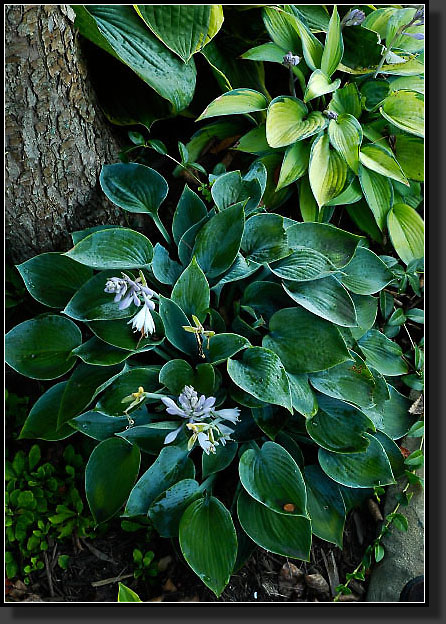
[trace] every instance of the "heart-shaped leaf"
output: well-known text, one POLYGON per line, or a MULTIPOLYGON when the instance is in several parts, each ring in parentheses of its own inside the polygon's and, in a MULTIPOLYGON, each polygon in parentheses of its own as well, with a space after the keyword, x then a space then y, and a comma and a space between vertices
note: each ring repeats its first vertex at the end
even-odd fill
POLYGON ((342 270, 342 274, 340 280, 351 292, 362 295, 374 294, 381 290, 394 279, 394 276, 384 263, 375 253, 368 249, 363 247, 358 247, 353 258, 342 270))
POLYGON ((358 174, 359 166, 359 148, 362 142, 363 137, 362 128, 360 124, 354 116, 349 114, 340 114, 337 118, 330 121, 328 130, 330 142, 333 146, 345 160, 351 169, 358 174))
POLYGON ((279 178, 276 189, 276 191, 289 185, 303 176, 308 168, 309 163, 310 145, 302 141, 299 141, 287 148, 284 157, 280 171, 279 178))
POLYGON ((299 468, 289 453, 279 444, 269 441, 264 443, 261 449, 247 449, 240 458, 239 471, 241 483, 250 496, 277 513, 298 516, 306 516, 306 492, 304 482, 299 468))
POLYGON ((324 370, 351 358, 344 341, 339 331, 333 324, 320 318, 300 307, 281 309, 271 317, 269 325, 269 333, 263 339, 263 346, 278 354, 283 364, 288 372, 297 374, 324 370))
POLYGON ((138 474, 140 463, 140 452, 138 448, 116 437, 101 441, 94 449, 86 466, 85 483, 86 497, 95 522, 99 524, 112 518, 120 509, 125 502, 134 484, 138 474))
POLYGON ((252 347, 245 350, 240 360, 228 359, 227 367, 228 373, 234 383, 257 399, 287 408, 291 412, 292 408, 289 384, 283 365, 278 356, 267 348, 259 347, 252 347))
POLYGON ((345 160, 335 151, 330 149, 329 139, 328 135, 324 133, 313 142, 310 153, 309 172, 309 178, 312 191, 315 198, 320 208, 336 196, 339 195, 344 187, 347 175, 347 166, 345 160))
POLYGON ((101 170, 100 179, 101 187, 108 199, 118 206, 129 212, 138 213, 147 213, 152 215, 157 215, 159 207, 166 197, 168 192, 168 186, 166 180, 155 170, 147 166, 137 163, 120 163, 109 165, 104 165, 101 170))
POLYGON ((321 278, 331 274, 336 270, 328 258, 317 251, 304 247, 298 248, 296 247, 291 255, 289 255, 281 260, 272 263, 268 266, 274 274, 284 279, 294 281, 309 281, 321 278))
POLYGON ((401 90, 392 92, 384 101, 380 111, 383 117, 396 126, 406 132, 424 138, 424 96, 419 93, 412 91, 401 90))
POLYGON ((304 374, 295 374, 287 372, 290 385, 293 408, 298 412, 307 417, 312 416, 317 412, 318 406, 316 397, 310 386, 308 379, 308 375, 304 374))
POLYGON ((318 537, 324 540, 335 544, 342 549, 343 545, 343 537, 346 514, 346 510, 339 486, 325 475, 318 465, 310 465, 305 467, 305 471, 304 475, 308 498, 307 503, 312 526, 312 532, 318 537))
POLYGON ((400 166, 391 153, 384 148, 378 145, 367 144, 362 147, 359 154, 359 158, 362 165, 382 175, 395 180, 409 187, 409 183, 400 166))
POLYGON ((264 95, 252 89, 242 89, 240 88, 228 91, 211 102, 202 114, 198 117, 196 121, 217 116, 248 113, 267 109, 267 101, 264 95))
POLYGON ((166 363, 162 368, 159 375, 160 383, 168 388, 173 394, 178 395, 182 392, 185 386, 193 386, 197 392, 204 394, 207 396, 212 395, 215 383, 215 373, 212 364, 198 364, 195 371, 186 360, 174 359, 166 363))
POLYGON ((359 170, 359 176, 360 184, 368 205, 372 212, 379 229, 383 231, 386 226, 386 222, 387 216, 393 204, 393 198, 394 194, 392 184, 389 178, 379 174, 360 165, 359 170))
POLYGON ((371 329, 358 341, 358 345, 365 356, 367 364, 375 369, 382 374, 388 376, 395 376, 405 374, 408 370, 407 365, 402 356, 402 352, 401 347, 386 336, 377 330, 371 329))
POLYGON ((212 337, 209 343, 209 348, 204 344, 203 350, 207 358, 213 365, 217 365, 225 361, 243 349, 251 346, 249 340, 242 336, 230 333, 222 333, 212 337))
POLYGON ((317 97, 331 93, 337 90, 341 83, 340 78, 330 83, 330 80, 324 72, 320 70, 315 70, 310 76, 304 96, 304 102, 306 103, 317 97))
POLYGON ((190 326, 190 322, 180 307, 173 301, 162 296, 159 296, 159 313, 164 325, 166 337, 172 345, 184 353, 194 356, 197 354, 197 340, 193 334, 184 330, 183 326, 190 326))
POLYGON ((298 223, 287 228, 288 245, 293 249, 301 247, 311 248, 319 252, 328 258, 336 267, 341 268, 351 260, 360 241, 361 237, 352 234, 343 230, 337 228, 330 224, 314 223, 298 223))
POLYGON ((209 588, 219 597, 229 581, 237 557, 237 539, 234 525, 230 513, 219 500, 212 496, 210 497, 202 498, 189 505, 181 519, 179 529, 179 538, 181 550, 186 561, 203 582, 209 588))
POLYGON ((232 171, 218 177, 211 188, 211 193, 217 208, 221 211, 234 204, 248 200, 244 207, 246 215, 252 213, 257 207, 260 201, 262 194, 261 187, 257 179, 243 180, 239 171, 232 171))
MULTIPOLYGON (((164 422, 149 423, 130 427, 116 434, 117 435, 131 444, 136 445, 142 451, 157 456, 163 448, 165 443, 165 439, 169 433, 172 433, 182 426, 182 423, 177 421, 166 421, 164 422)), ((187 440, 184 429, 178 433, 175 439, 175 446, 179 446, 181 443, 185 444, 187 440)))
POLYGON ((241 245, 242 249, 249 260, 259 263, 267 263, 282 258, 290 253, 284 226, 283 219, 280 215, 272 214, 261 214, 250 217, 246 222, 241 245))
POLYGON ((330 20, 321 61, 321 69, 324 74, 329 77, 335 72, 339 64, 342 59, 344 48, 342 33, 337 7, 334 5, 330 20))
POLYGON ((203 322, 210 304, 210 294, 209 285, 203 272, 194 257, 191 262, 178 279, 172 291, 171 296, 172 301, 178 304, 185 314, 190 318, 194 315, 198 317, 201 322, 203 322))
POLYGON ((82 336, 78 327, 69 319, 56 315, 51 314, 22 322, 7 333, 5 337, 5 361, 12 368, 21 374, 34 379, 48 380, 57 378, 68 372, 75 364, 76 358, 70 353, 82 342, 82 336))
POLYGON ((404 263, 408 264, 413 260, 423 257, 424 253, 424 224, 422 219, 418 213, 411 207, 406 204, 399 203, 394 205, 387 215, 387 223, 389 232, 394 248, 404 263))
POLYGON ((305 104, 297 98, 289 96, 279 96, 271 101, 267 111, 266 130, 266 135, 269 146, 274 148, 283 147, 302 140, 319 132, 324 129, 327 124, 327 119, 318 111, 309 113, 305 104))
POLYGON ((266 550, 284 556, 309 561, 311 544, 311 521, 307 517, 279 514, 258 502, 242 490, 237 503, 238 518, 243 529, 255 543, 266 550))
POLYGON ((189 505, 202 495, 197 482, 192 479, 185 479, 173 485, 157 497, 151 505, 148 513, 149 517, 160 536, 165 537, 178 537, 180 521, 183 514, 189 505))
POLYGON ((220 444, 216 449, 216 453, 214 454, 210 453, 209 455, 205 453, 202 454, 202 479, 206 478, 209 475, 221 471, 228 467, 233 460, 237 453, 238 448, 238 444, 234 442, 227 442, 224 446, 220 444))
POLYGON ((75 431, 70 425, 66 424, 58 428, 58 413, 60 403, 68 382, 61 382, 51 387, 36 401, 27 417, 20 434, 19 439, 33 439, 37 438, 49 441, 57 441, 65 439, 74 433, 75 431))
POLYGON ((137 391, 141 385, 146 392, 154 392, 160 389, 159 376, 160 366, 153 366, 149 367, 141 367, 126 369, 113 380, 113 383, 107 386, 107 390, 101 397, 95 408, 111 416, 121 416, 128 405, 129 404, 122 403, 122 399, 137 391))

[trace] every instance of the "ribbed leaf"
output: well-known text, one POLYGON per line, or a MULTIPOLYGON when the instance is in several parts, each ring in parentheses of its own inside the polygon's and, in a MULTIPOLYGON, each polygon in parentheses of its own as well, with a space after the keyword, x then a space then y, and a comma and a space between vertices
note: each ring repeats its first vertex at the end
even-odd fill
MULTIPOLYGON (((265 26, 268 33, 274 43, 282 51, 282 56, 279 62, 283 62, 283 57, 289 50, 296 54, 300 54, 302 47, 299 35, 297 30, 290 22, 287 15, 280 11, 278 11, 271 7, 265 6, 262 11, 262 15, 265 26)), ((269 60, 267 59, 253 59, 256 60, 269 60)), ((247 58, 244 54, 243 58, 247 58)))
POLYGON ((340 114, 336 120, 330 121, 328 130, 330 141, 333 146, 341 155, 354 172, 358 174, 359 164, 359 148, 362 142, 363 137, 362 128, 360 124, 354 116, 349 114, 340 114))
POLYGON ((362 165, 382 175, 395 180, 409 186, 409 183, 400 166, 392 155, 387 150, 380 146, 369 144, 362 147, 359 154, 359 158, 362 165))
POLYGON ((335 151, 330 150, 329 139, 328 134, 323 134, 314 141, 311 149, 309 169, 309 178, 312 191, 315 198, 320 208, 333 198, 340 194, 345 184, 347 173, 347 165, 343 158, 335 151))
POLYGON ((215 365, 222 363, 243 349, 251 346, 248 339, 239 335, 231 333, 222 333, 212 337, 209 343, 209 350, 206 343, 203 349, 208 360, 215 365))
POLYGON ((309 162, 310 146, 306 142, 300 141, 287 148, 284 157, 280 171, 279 178, 276 189, 279 190, 289 185, 303 176, 308 168, 309 162))
POLYGON ((396 158, 406 176, 410 179, 420 182, 424 182, 424 141, 421 139, 414 136, 401 133, 396 136, 395 148, 396 158))
POLYGON ((424 137, 424 96, 417 92, 401 90, 393 92, 390 96, 385 99, 380 111, 384 118, 401 129, 410 134, 420 137, 424 137))
POLYGON ((259 263, 266 263, 274 261, 284 257, 291 252, 287 244, 287 237, 284 226, 283 217, 275 214, 259 214, 251 217, 246 221, 241 246, 245 256, 250 260, 259 263))
POLYGON ((313 249, 319 252, 328 258, 336 267, 341 268, 351 260, 362 237, 357 236, 328 224, 314 223, 298 223, 287 228, 288 245, 293 249, 301 247, 305 247, 313 249))
POLYGON ((360 117, 362 110, 360 95, 356 83, 350 83, 339 89, 334 92, 331 100, 328 106, 328 110, 333 111, 339 114, 350 114, 357 118, 360 117))
POLYGON ((401 347, 386 336, 377 330, 371 329, 358 341, 358 345, 365 356, 367 364, 375 369, 382 374, 388 376, 397 376, 406 373, 408 369, 406 363, 402 357, 402 351, 401 347))
POLYGON ((400 258, 407 264, 413 260, 423 257, 424 251, 424 225, 423 221, 417 212, 411 207, 405 204, 400 203, 393 206, 392 210, 388 213, 387 222, 390 236, 394 247, 400 258))
POLYGON ((202 114, 198 117, 196 121, 217 116, 248 113, 266 109, 268 104, 264 95, 252 89, 234 89, 223 94, 211 102, 202 114))
POLYGON ((330 80, 324 72, 320 70, 315 70, 311 75, 308 81, 306 90, 304 96, 304 102, 306 103, 315 98, 336 91, 339 87, 341 83, 340 78, 330 83, 330 80))
POLYGON ((381 290, 394 279, 393 273, 389 270, 385 264, 375 253, 368 249, 363 247, 358 247, 354 256, 350 262, 342 269, 342 274, 339 279, 351 292, 361 295, 367 295, 376 293, 381 290))
POLYGON ((276 275, 284 279, 294 281, 309 281, 321 278, 333 273, 336 269, 327 257, 312 249, 303 247, 295 249, 292 254, 280 260, 269 265, 272 272, 276 275))
POLYGON ((271 101, 268 107, 266 125, 266 137, 269 145, 274 148, 283 147, 302 140, 319 132, 324 129, 327 124, 327 119, 318 111, 309 113, 305 104, 297 98, 289 96, 279 96, 271 101))
POLYGON ((386 226, 387 216, 393 204, 393 187, 389 178, 379 174, 360 165, 359 170, 359 176, 360 184, 368 205, 372 212, 379 229, 383 231, 386 226))
POLYGON ((329 77, 335 72, 339 64, 342 59, 344 47, 341 27, 337 7, 334 5, 330 20, 321 61, 321 69, 324 74, 329 77))

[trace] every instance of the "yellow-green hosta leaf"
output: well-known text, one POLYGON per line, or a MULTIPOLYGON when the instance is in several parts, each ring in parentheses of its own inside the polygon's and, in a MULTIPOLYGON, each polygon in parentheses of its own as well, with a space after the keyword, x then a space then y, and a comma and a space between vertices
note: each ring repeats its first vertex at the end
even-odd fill
POLYGON ((302 177, 308 168, 309 163, 310 145, 302 140, 287 148, 283 161, 276 190, 283 188, 302 177))
POLYGON ((423 257, 424 251, 424 224, 422 219, 418 213, 411 207, 405 204, 400 203, 394 205, 387 218, 387 223, 389 232, 394 248, 401 259, 408 265, 410 261, 423 257))
POLYGON ((300 141, 319 132, 324 129, 327 123, 327 119, 318 111, 312 112, 308 115, 308 110, 305 104, 297 98, 290 96, 280 96, 272 100, 268 108, 266 124, 266 136, 268 144, 274 148, 286 146, 297 141, 300 141))
POLYGON ((309 178, 312 191, 315 198, 320 208, 333 198, 340 194, 344 186, 347 175, 347 164, 339 154, 334 150, 330 150, 329 139, 328 135, 324 133, 314 141, 311 149, 309 171, 309 178))
POLYGON ((390 92, 393 92, 401 90, 407 90, 419 93, 423 95, 425 91, 425 87, 424 76, 420 75, 415 76, 404 76, 394 79, 390 84, 390 92))
POLYGON ((207 34, 198 42, 197 47, 195 51, 201 50, 218 33, 222 26, 224 20, 223 5, 210 5, 211 10, 210 14, 208 30, 207 34))
POLYGON ((202 114, 198 117, 196 121, 212 117, 219 116, 237 114, 243 114, 267 109, 267 101, 264 95, 252 89, 234 89, 223 94, 210 103, 202 114))
POLYGON ((399 128, 410 134, 420 137, 424 137, 424 96, 414 91, 408 91, 403 90, 394 92, 385 99, 382 106, 379 110, 383 117, 399 128))
POLYGON ((339 89, 334 92, 327 110, 333 111, 339 114, 344 114, 342 113, 350 114, 359 119, 362 111, 361 100, 357 85, 353 83, 350 83, 339 89))
MULTIPOLYGON (((270 42, 251 48, 241 55, 240 58, 248 60, 274 62, 282 64, 283 62, 283 58, 287 52, 288 48, 281 47, 272 42, 270 42)), ((273 12, 277 15, 277 10, 273 12)))
POLYGON ((424 141, 418 137, 401 133, 396 136, 395 149, 396 157, 402 169, 408 178, 420 182, 424 182, 424 141))
POLYGON ((349 114, 341 114, 335 119, 330 120, 328 130, 330 141, 333 146, 342 156, 353 171, 358 174, 359 164, 359 150, 363 137, 362 128, 360 124, 354 116, 349 114))
POLYGON ((373 214, 377 224, 381 231, 385 228, 387 215, 393 204, 393 187, 389 178, 372 171, 361 165, 359 168, 359 178, 362 190, 366 199, 367 203, 373 214))
POLYGON ((304 103, 322 95, 336 91, 342 82, 339 78, 333 82, 330 82, 330 80, 324 72, 320 70, 315 70, 310 77, 304 97, 304 103))
POLYGON ((375 172, 409 186, 409 183, 400 166, 391 153, 383 147, 377 145, 369 144, 363 146, 360 151, 359 156, 361 164, 375 172))
POLYGON ((299 33, 290 21, 287 14, 283 12, 267 6, 262 11, 262 16, 266 29, 274 44, 284 50, 280 62, 282 62, 284 54, 290 51, 294 54, 300 54, 302 49, 299 33))
POLYGON ((321 61, 321 69, 324 74, 329 77, 335 72, 343 55, 343 48, 344 48, 340 21, 336 6, 334 6, 332 15, 330 19, 328 32, 326 36, 325 45, 321 61))
POLYGON ((296 15, 292 15, 286 12, 281 11, 281 13, 286 19, 292 27, 298 34, 301 40, 304 57, 306 63, 312 71, 321 67, 321 62, 324 49, 323 45, 315 36, 307 26, 296 15))

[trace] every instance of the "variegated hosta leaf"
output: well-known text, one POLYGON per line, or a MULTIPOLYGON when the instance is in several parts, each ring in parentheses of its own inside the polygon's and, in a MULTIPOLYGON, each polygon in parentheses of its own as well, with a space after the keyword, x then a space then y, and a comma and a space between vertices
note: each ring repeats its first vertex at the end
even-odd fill
POLYGON ((341 155, 354 172, 358 174, 359 164, 359 148, 361 144, 363 136, 361 125, 353 115, 347 114, 340 114, 337 119, 332 119, 329 124, 328 132, 331 144, 341 155))
POLYGON ((343 56, 344 46, 339 16, 336 6, 334 6, 332 15, 330 19, 328 32, 327 32, 324 49, 321 61, 321 70, 329 77, 335 72, 343 56))
POLYGON ((308 168, 309 162, 310 146, 307 142, 299 141, 287 148, 282 164, 278 181, 276 191, 287 186, 302 177, 308 168))
POLYGON ((294 13, 294 15, 284 12, 281 14, 288 20, 291 25, 297 32, 301 40, 304 57, 306 63, 311 70, 314 70, 320 68, 324 48, 323 44, 319 41, 307 26, 294 13))
POLYGON ((397 253, 406 264, 415 259, 423 257, 424 249, 424 224, 422 218, 412 207, 402 203, 398 203, 393 206, 387 217, 387 224, 392 242, 397 253))
POLYGON ((410 185, 399 164, 387 149, 377 145, 369 144, 363 146, 360 151, 359 156, 361 163, 366 167, 384 176, 391 178, 408 186, 410 185))
POLYGON ((256 111, 263 110, 267 107, 267 101, 264 95, 252 89, 240 89, 242 88, 229 91, 218 97, 210 103, 202 114, 198 117, 196 121, 216 116, 248 113, 256 111))
POLYGON ((410 134, 424 138, 424 96, 414 91, 408 91, 402 90, 391 93, 384 101, 382 106, 379 110, 383 117, 399 128, 410 134))
POLYGON ((366 199, 367 203, 371 210, 378 226, 381 231, 385 228, 387 216, 393 204, 393 200, 394 196, 393 187, 389 178, 379 174, 360 165, 359 170, 359 178, 362 190, 366 199))
POLYGON ((334 150, 330 150, 329 139, 328 135, 324 133, 314 141, 311 149, 309 171, 309 178, 312 191, 320 208, 333 198, 340 194, 344 186, 347 175, 347 164, 339 154, 334 150))
POLYGON ((319 132, 324 129, 327 123, 327 119, 318 111, 312 112, 308 115, 308 110, 305 104, 297 98, 289 96, 281 96, 273 99, 268 108, 266 126, 266 137, 269 145, 274 148, 286 146, 296 141, 300 141, 319 132))
POLYGON ((310 76, 304 98, 304 102, 307 102, 315 98, 332 92, 339 88, 341 82, 340 78, 330 83, 330 79, 320 70, 315 70, 310 76))

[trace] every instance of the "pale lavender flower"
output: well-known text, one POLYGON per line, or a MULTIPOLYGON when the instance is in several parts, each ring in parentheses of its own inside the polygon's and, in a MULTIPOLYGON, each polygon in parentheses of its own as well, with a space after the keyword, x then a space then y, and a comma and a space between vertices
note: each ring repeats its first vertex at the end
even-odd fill
POLYGON ((424 34, 420 33, 403 33, 403 35, 411 37, 417 40, 424 40, 424 34))
POLYGON ((346 14, 342 21, 342 26, 358 26, 364 21, 366 16, 364 12, 359 9, 353 9, 346 14))
POLYGON ((134 332, 140 331, 144 337, 151 335, 155 333, 155 324, 151 315, 151 311, 155 309, 155 305, 146 294, 143 293, 144 304, 140 311, 126 324, 132 324, 134 332))
POLYGON ((111 293, 115 293, 114 302, 120 302, 119 307, 120 310, 126 309, 133 303, 138 307, 142 304, 137 294, 146 295, 151 298, 156 294, 153 291, 141 283, 142 281, 140 276, 136 280, 132 280, 129 276, 121 272, 122 278, 113 277, 107 280, 104 292, 111 293))
POLYGON ((302 58, 296 55, 294 55, 290 50, 283 58, 283 65, 290 68, 298 65, 301 59, 302 58))

